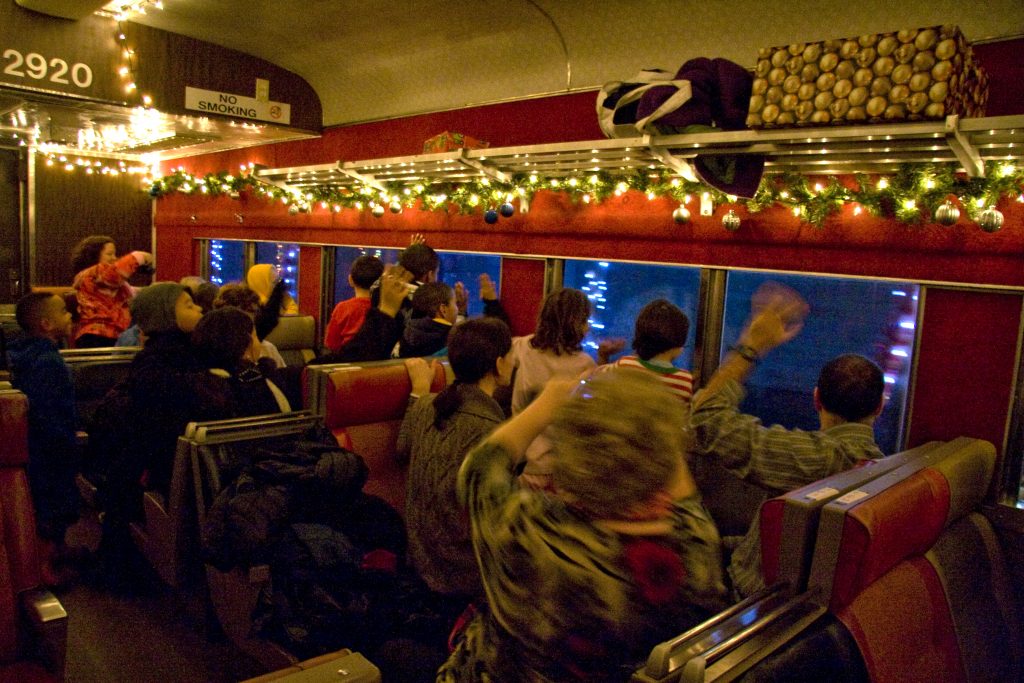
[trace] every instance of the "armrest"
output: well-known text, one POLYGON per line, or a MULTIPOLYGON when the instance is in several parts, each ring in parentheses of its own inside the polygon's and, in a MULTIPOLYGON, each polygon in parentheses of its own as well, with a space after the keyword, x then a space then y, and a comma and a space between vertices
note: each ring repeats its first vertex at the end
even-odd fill
POLYGON ((50 672, 61 681, 64 676, 67 646, 67 612, 59 601, 51 592, 41 589, 23 592, 20 597, 22 610, 36 637, 33 644, 50 672))

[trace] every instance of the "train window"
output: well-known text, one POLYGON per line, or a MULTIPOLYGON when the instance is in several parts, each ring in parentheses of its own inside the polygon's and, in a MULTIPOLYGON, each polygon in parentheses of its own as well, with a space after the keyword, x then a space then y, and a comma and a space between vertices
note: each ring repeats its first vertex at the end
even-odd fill
MULTIPOLYGON (((438 279, 451 286, 460 281, 467 287, 469 294, 468 316, 482 315, 483 305, 479 298, 478 278, 481 273, 487 273, 496 284, 500 287, 501 256, 451 252, 438 252, 440 263, 438 279)), ((360 256, 366 254, 377 256, 386 264, 397 263, 401 250, 390 248, 360 247, 335 247, 335 273, 334 304, 354 296, 354 292, 347 279, 353 261, 360 256)))
POLYGON ((298 302, 297 286, 299 274, 299 245, 279 242, 257 242, 255 262, 259 264, 269 264, 274 265, 286 285, 288 292, 294 300, 298 302))
POLYGON ((750 297, 763 282, 771 280, 795 289, 808 301, 811 311, 799 336, 771 353, 767 361, 757 366, 747 382, 748 395, 742 407, 745 412, 757 415, 767 424, 778 423, 787 427, 814 430, 819 426, 811 395, 821 366, 831 358, 842 353, 859 353, 877 362, 883 371, 886 385, 886 406, 875 424, 876 440, 884 453, 896 452, 902 445, 902 434, 917 315, 918 287, 912 284, 812 276, 776 275, 731 270, 728 277, 724 322, 722 356, 737 337, 750 313, 750 297))
POLYGON ((691 321, 689 337, 681 355, 675 362, 676 367, 692 369, 694 340, 700 283, 700 269, 692 267, 648 265, 608 261, 566 260, 564 265, 563 286, 579 289, 588 295, 592 305, 589 334, 584 341, 585 349, 595 357, 600 340, 608 338, 620 338, 626 341, 627 351, 632 339, 636 316, 644 305, 657 298, 665 298, 682 309, 691 321))
POLYGON ((365 255, 377 256, 386 264, 396 263, 401 250, 390 248, 358 247, 342 246, 335 248, 334 285, 334 304, 352 298, 355 294, 353 289, 348 282, 348 278, 352 264, 356 258, 365 255))
POLYGON ((479 276, 484 273, 488 274, 495 285, 500 290, 501 256, 450 252, 438 252, 440 259, 440 267, 437 279, 453 287, 456 282, 462 282, 468 291, 469 297, 467 316, 480 316, 483 312, 483 304, 479 296, 479 276))
POLYGON ((209 278, 210 282, 219 286, 229 283, 243 280, 245 273, 245 243, 241 241, 229 240, 209 240, 209 278))

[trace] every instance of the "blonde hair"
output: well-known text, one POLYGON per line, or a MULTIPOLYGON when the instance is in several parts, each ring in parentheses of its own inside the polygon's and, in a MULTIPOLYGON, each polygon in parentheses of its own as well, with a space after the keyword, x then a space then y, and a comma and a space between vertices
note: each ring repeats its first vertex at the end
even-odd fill
POLYGON ((684 456, 688 444, 686 412, 680 402, 672 396, 661 381, 648 373, 632 369, 615 368, 586 380, 573 398, 556 411, 551 426, 555 452, 552 476, 554 486, 575 504, 596 518, 623 518, 632 506, 649 500, 658 493, 667 489, 678 468, 685 467, 684 456))

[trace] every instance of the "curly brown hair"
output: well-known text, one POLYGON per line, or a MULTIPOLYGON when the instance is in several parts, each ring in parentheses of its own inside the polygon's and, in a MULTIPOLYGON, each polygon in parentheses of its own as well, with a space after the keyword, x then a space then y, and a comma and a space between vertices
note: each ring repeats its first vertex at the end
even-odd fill
POLYGON ((563 288, 549 294, 545 299, 538 317, 537 329, 529 344, 535 349, 552 351, 556 355, 570 354, 582 350, 582 340, 587 335, 590 304, 586 295, 580 290, 569 288, 563 288))
POLYGON ((104 235, 90 235, 79 242, 74 248, 72 252, 71 259, 72 267, 75 274, 97 264, 101 253, 105 245, 114 241, 110 236, 104 235))

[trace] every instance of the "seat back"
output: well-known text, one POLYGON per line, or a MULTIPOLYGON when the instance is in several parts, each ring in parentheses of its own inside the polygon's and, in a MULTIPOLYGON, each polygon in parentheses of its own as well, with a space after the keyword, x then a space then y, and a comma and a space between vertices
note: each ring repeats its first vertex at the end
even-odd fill
POLYGON ((828 504, 822 511, 809 584, 821 589, 832 611, 851 630, 872 680, 1015 680, 1020 673, 1019 629, 1004 563, 987 522, 971 512, 981 504, 991 484, 996 458, 994 446, 983 440, 960 438, 927 456, 926 467, 901 467, 828 504), (980 635, 987 632, 998 643, 1017 642, 1013 647, 994 646, 980 635), (1007 677, 988 678, 992 665, 1003 667, 1007 677), (964 601, 978 601, 974 615, 963 605, 964 601), (990 661, 989 653, 1006 656, 1000 663, 990 661), (959 602, 960 614, 952 607, 959 602), (981 585, 995 587, 979 591, 981 585))
POLYGON ((28 399, 19 391, 1 391, 0 396, 0 440, 4 444, 0 451, 0 547, 0 663, 12 662, 18 655, 18 595, 39 585, 39 564, 34 511, 26 471, 28 460, 28 399))
POLYGON ((16 321, 13 311, 0 312, 0 371, 4 371, 8 370, 7 348, 10 343, 21 337, 25 334, 16 321))
POLYGON ((167 497, 156 491, 146 491, 143 495, 144 520, 131 522, 129 526, 133 541, 162 580, 172 588, 179 588, 190 580, 190 570, 197 567, 196 543, 198 539, 198 529, 192 503, 192 488, 191 463, 188 443, 179 437, 176 447, 167 497))
MULTIPOLYGON (((407 466, 399 463, 395 455, 399 429, 409 401, 411 386, 403 361, 383 361, 339 368, 328 374, 324 395, 324 423, 334 434, 340 444, 362 456, 369 469, 369 478, 364 489, 366 493, 379 496, 401 513, 404 509, 407 466)), ((448 383, 444 364, 440 364, 436 372, 431 391, 441 391, 448 383)))
MULTIPOLYGON (((238 447, 249 448, 260 442, 300 437, 308 430, 321 422, 321 418, 305 411, 295 413, 190 424, 179 443, 187 444, 193 488, 191 498, 194 502, 197 522, 201 526, 210 507, 225 483, 222 477, 222 464, 232 459, 231 449, 238 447)), ((222 571, 207 564, 206 577, 211 604, 224 633, 232 643, 261 662, 270 670, 292 665, 296 658, 276 644, 253 636, 252 616, 261 590, 270 582, 270 568, 266 565, 222 571)))
POLYGON ((921 446, 877 460, 867 461, 858 467, 831 476, 769 500, 762 504, 760 522, 762 553, 762 573, 767 586, 779 581, 788 583, 796 592, 806 588, 821 511, 826 505, 865 484, 893 470, 919 460, 941 446, 941 442, 931 442, 921 446))
POLYGON ((288 366, 303 366, 316 357, 317 342, 316 321, 312 316, 280 316, 277 326, 267 335, 266 339, 275 345, 288 366))
POLYGON ((100 405, 110 389, 128 377, 130 366, 140 347, 112 347, 103 349, 86 349, 62 350, 61 354, 71 371, 75 392, 75 400, 79 429, 86 429, 90 423, 96 408, 100 405))

